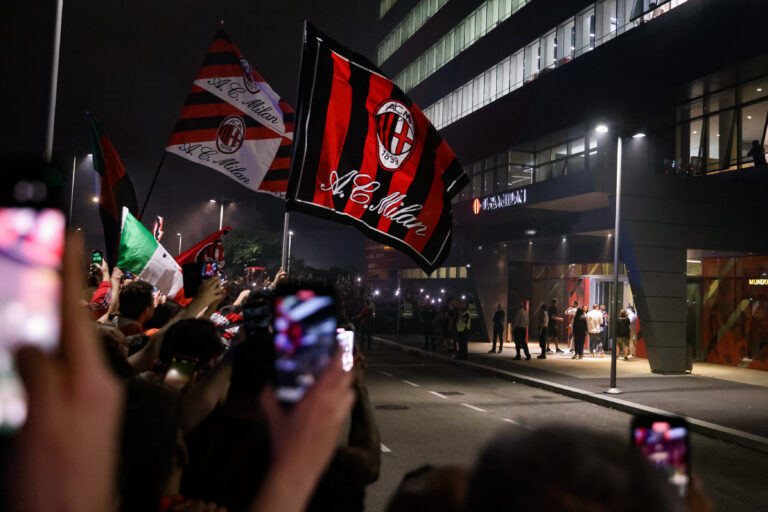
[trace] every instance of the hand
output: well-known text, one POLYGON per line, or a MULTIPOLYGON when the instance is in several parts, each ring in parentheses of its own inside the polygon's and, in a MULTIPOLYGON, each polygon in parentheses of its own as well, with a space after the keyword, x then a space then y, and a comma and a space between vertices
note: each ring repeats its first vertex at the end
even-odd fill
POLYGON ((102 260, 98 267, 100 274, 100 280, 103 281, 107 281, 110 279, 110 275, 109 268, 105 260, 102 257, 102 260))
POLYGON ((290 409, 284 409, 278 404, 270 387, 266 388, 260 396, 260 402, 266 418, 271 439, 273 462, 262 490, 251 508, 252 512, 279 510, 283 512, 297 512, 304 509, 322 473, 325 469, 335 449, 342 425, 354 401, 354 393, 351 387, 352 375, 341 368, 341 350, 337 352, 325 372, 307 392, 303 398, 290 409))
POLYGON ((214 276, 207 279, 199 288, 195 297, 195 302, 199 304, 203 309, 216 302, 221 300, 225 297, 225 293, 223 289, 221 280, 218 276, 214 276))
POLYGON ((118 285, 121 280, 124 274, 122 270, 116 266, 112 269, 111 279, 113 282, 117 281, 118 285))
POLYGON ((282 267, 281 267, 275 276, 275 277, 271 285, 273 287, 277 286, 280 282, 287 279, 287 274, 282 267))
POLYGON ((242 304, 246 301, 249 296, 251 292, 252 291, 248 289, 241 291, 237 298, 234 302, 233 305, 238 306, 242 304))
POLYGON ((63 268, 61 344, 59 354, 47 355, 34 348, 23 348, 17 354, 18 369, 28 394, 28 419, 18 434, 17 459, 14 465, 12 490, 17 511, 48 511, 53 510, 95 512, 113 509, 117 500, 115 486, 120 416, 122 411, 122 388, 107 368, 91 322, 78 304, 81 281, 82 241, 75 242, 75 236, 68 236, 64 255, 63 268), (41 492, 41 482, 45 482, 45 492, 41 492))

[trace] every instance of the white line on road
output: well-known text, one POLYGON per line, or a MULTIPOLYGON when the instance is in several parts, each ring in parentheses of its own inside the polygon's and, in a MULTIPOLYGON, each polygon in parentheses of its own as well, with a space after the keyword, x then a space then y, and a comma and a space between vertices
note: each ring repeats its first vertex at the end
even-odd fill
POLYGON ((465 403, 462 403, 460 404, 471 409, 475 410, 479 412, 487 412, 487 411, 481 408, 465 403))
POLYGON ((383 371, 379 371, 380 374, 390 377, 393 377, 393 375, 389 373, 383 371))
POLYGON ((410 381, 406 380, 403 380, 403 382, 410 385, 414 387, 419 387, 419 385, 410 381))
POLYGON ((386 446, 382 443, 380 443, 381 452, 384 453, 391 453, 391 450, 386 446))
POLYGON ((445 399, 449 398, 447 396, 435 391, 429 391, 429 393, 430 393, 441 398, 445 399))
POLYGON ((503 421, 507 422, 514 425, 530 430, 532 430, 532 428, 522 424, 514 420, 506 418, 503 418, 503 421))

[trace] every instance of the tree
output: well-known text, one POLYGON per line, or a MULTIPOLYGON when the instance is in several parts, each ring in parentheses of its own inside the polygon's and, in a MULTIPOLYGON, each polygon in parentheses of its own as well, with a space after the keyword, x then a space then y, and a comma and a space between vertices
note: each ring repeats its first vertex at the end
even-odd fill
POLYGON ((271 268, 279 266, 281 257, 281 242, 277 235, 267 230, 260 223, 243 228, 234 229, 222 239, 227 262, 226 267, 227 274, 233 278, 244 275, 246 266, 258 266, 271 268))

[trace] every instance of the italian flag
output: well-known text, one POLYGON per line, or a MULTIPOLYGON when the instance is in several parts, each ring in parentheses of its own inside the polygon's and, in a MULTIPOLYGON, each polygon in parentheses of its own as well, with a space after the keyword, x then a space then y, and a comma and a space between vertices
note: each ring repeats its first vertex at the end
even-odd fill
POLYGON ((128 208, 123 207, 121 233, 119 245, 119 255, 117 265, 120 269, 130 271, 155 286, 163 293, 172 299, 183 289, 183 279, 181 267, 165 249, 141 223, 129 212, 128 208))

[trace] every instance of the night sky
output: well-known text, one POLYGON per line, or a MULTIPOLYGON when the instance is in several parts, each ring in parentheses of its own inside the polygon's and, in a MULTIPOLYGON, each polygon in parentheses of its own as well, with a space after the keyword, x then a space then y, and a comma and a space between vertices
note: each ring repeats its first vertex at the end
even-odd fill
MULTIPOLYGON (((101 226, 95 204, 90 201, 95 189, 94 173, 85 155, 90 152, 86 111, 92 111, 114 143, 133 182, 141 207, 154 173, 206 51, 222 18, 227 35, 278 94, 295 106, 303 20, 309 20, 332 37, 372 59, 378 39, 378 0, 183 1, 88 2, 84 0, 64 0, 54 156, 66 171, 68 190, 73 158, 77 157, 73 226, 84 228, 90 249, 102 244, 101 226)), ((3 159, 36 159, 44 150, 55 10, 54 0, 40 0, 32 2, 16 2, 4 8, 2 31, 4 61, 2 87, 5 112, 2 142, 3 159)), ((182 232, 185 248, 218 228, 218 206, 208 202, 212 197, 253 204, 274 232, 282 232, 284 203, 275 197, 250 191, 220 173, 168 154, 144 218, 147 226, 157 213, 165 217, 165 246, 175 254, 178 242, 176 232, 182 232)), ((354 265, 362 271, 364 237, 351 228, 306 216, 292 214, 293 255, 317 266, 354 265)), ((224 222, 235 229, 249 221, 238 205, 226 207, 224 222)))

